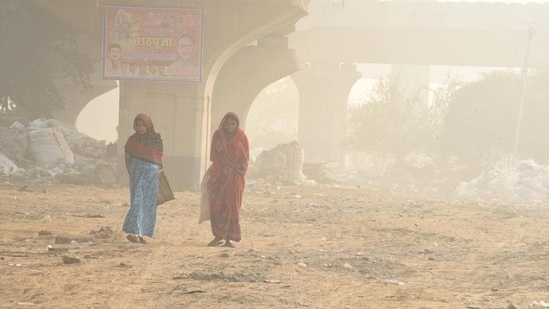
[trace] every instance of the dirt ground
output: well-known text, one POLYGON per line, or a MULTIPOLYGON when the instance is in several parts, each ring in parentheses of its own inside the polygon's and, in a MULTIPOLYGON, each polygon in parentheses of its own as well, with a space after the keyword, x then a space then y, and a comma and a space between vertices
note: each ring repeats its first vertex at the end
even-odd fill
POLYGON ((160 206, 155 237, 145 245, 129 243, 120 229, 129 206, 129 189, 42 183, 31 183, 25 188, 6 182, 0 185, 0 308, 471 308, 543 308, 549 305, 549 217, 546 204, 509 205, 441 200, 433 197, 413 196, 355 188, 342 188, 319 185, 248 188, 245 193, 245 209, 241 217, 243 240, 233 248, 205 246, 212 238, 208 221, 198 225, 199 192, 176 192, 177 199, 160 206))

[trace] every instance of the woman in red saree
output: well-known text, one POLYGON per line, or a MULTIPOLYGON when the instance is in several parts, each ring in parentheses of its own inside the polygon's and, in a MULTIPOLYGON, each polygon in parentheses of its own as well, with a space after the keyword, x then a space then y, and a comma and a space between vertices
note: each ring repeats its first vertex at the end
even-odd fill
POLYGON ((241 233, 239 220, 242 203, 243 193, 245 186, 245 175, 247 171, 249 158, 249 146, 247 137, 243 130, 239 128, 239 118, 237 114, 229 112, 223 118, 220 124, 219 129, 214 132, 212 139, 210 158, 212 165, 209 170, 210 176, 207 185, 209 195, 210 213, 210 217, 212 232, 215 238, 207 246, 216 246, 222 244, 222 240, 225 240, 224 245, 228 247, 234 247, 233 241, 237 242, 241 240, 241 233))

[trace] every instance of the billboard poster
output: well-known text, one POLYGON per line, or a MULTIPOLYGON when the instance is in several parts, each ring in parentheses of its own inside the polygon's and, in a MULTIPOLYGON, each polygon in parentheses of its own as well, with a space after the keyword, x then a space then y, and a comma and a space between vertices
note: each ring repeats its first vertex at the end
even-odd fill
POLYGON ((159 8, 108 6, 105 8, 103 45, 103 75, 104 79, 184 82, 201 82, 202 76, 202 8, 159 8))

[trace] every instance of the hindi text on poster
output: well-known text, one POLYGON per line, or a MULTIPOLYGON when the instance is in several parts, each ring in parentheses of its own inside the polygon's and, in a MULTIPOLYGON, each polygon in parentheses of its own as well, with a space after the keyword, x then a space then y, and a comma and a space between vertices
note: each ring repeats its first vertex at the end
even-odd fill
POLYGON ((181 82, 201 82, 202 76, 202 10, 198 8, 153 8, 109 6, 105 8, 104 31, 103 75, 105 79, 166 81, 181 82))

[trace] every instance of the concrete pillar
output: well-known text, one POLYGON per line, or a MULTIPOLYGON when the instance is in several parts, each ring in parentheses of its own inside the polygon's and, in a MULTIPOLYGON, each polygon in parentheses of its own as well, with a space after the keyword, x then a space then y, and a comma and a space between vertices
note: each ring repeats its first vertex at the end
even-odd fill
POLYGON ((361 74, 356 71, 356 64, 312 63, 309 68, 305 68, 292 75, 298 89, 300 97, 299 122, 298 135, 299 142, 304 149, 306 162, 318 162, 333 161, 343 165, 344 161, 343 143, 346 131, 346 118, 348 98, 351 89, 357 80, 361 78, 361 74))
POLYGON ((279 35, 270 35, 258 41, 258 46, 250 46, 242 48, 233 55, 224 65, 217 78, 212 99, 212 132, 216 129, 222 117, 229 111, 235 112, 240 116, 241 126, 245 128, 247 114, 258 94, 267 86, 274 82, 299 70, 299 66, 294 51, 287 48, 287 38, 279 35))
POLYGON ((118 167, 117 175, 120 182, 127 183, 127 175, 124 156, 124 145, 128 137, 134 133, 133 126, 133 120, 138 113, 144 112, 150 115, 153 121, 156 131, 161 134, 164 144, 164 165, 168 177, 175 188, 180 189, 196 188, 200 173, 200 161, 205 155, 202 141, 207 138, 208 130, 202 130, 204 123, 209 122, 203 118, 210 114, 207 108, 209 99, 202 96, 203 91, 201 84, 191 83, 184 83, 180 84, 172 83, 121 81, 120 86, 120 99, 119 128, 118 132, 119 140, 117 155, 118 167))

